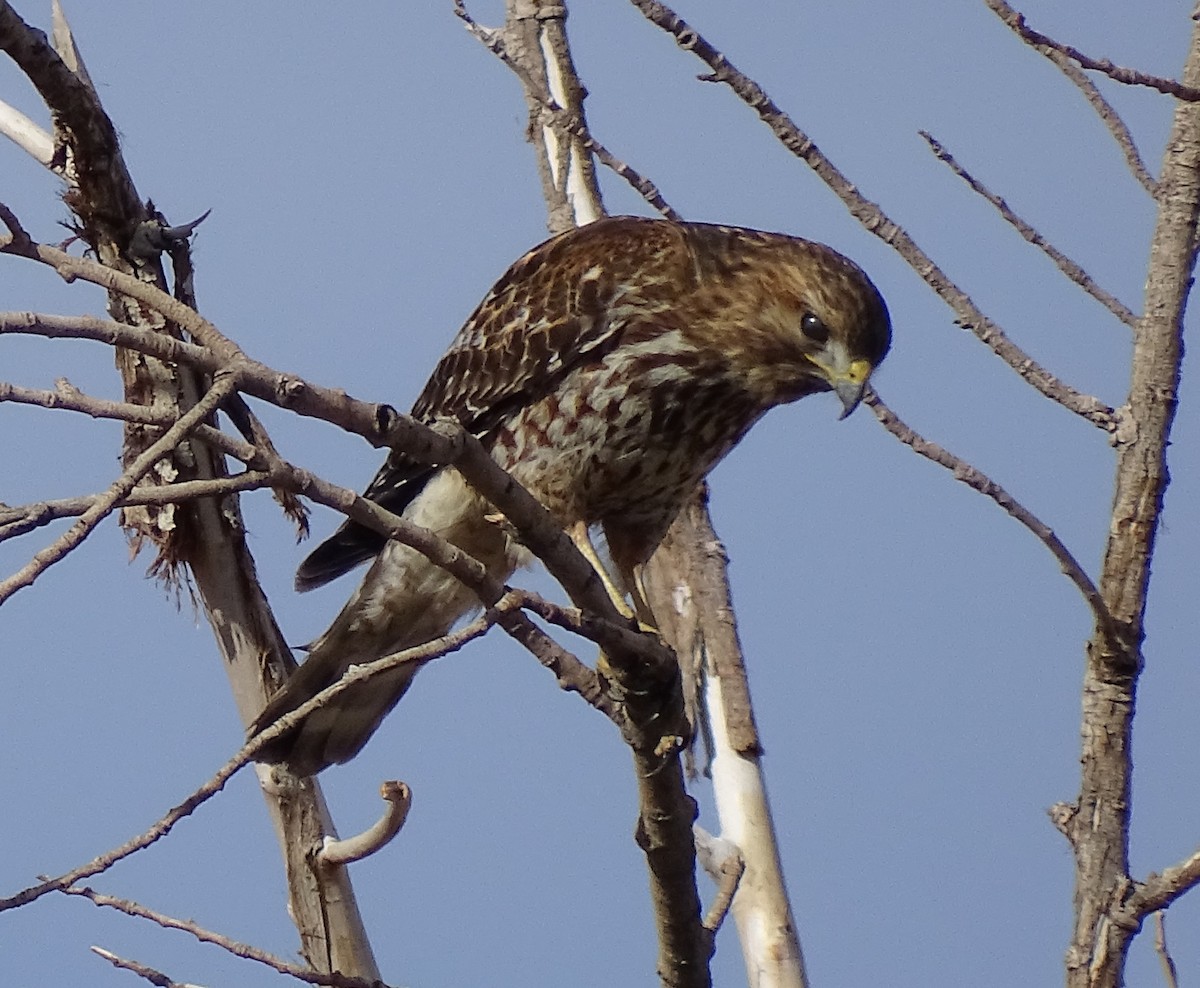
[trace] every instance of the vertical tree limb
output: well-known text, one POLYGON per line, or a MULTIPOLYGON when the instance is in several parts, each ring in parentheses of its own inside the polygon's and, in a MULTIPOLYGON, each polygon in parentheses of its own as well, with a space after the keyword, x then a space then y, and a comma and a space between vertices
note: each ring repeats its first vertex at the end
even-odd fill
MULTIPOLYGON (((1178 103, 1158 187, 1158 215, 1151 246, 1143 315, 1136 326, 1128 407, 1131 427, 1117 443, 1117 469, 1110 529, 1101 572, 1100 591, 1121 632, 1119 638, 1097 634, 1088 642, 1083 693, 1081 791, 1064 829, 1074 849, 1076 922, 1067 961, 1070 988, 1116 988, 1123 983, 1124 960, 1138 924, 1119 921, 1121 902, 1134 890, 1129 873, 1129 833, 1132 765, 1131 740, 1137 681, 1143 662, 1144 618, 1152 557, 1168 479, 1166 455, 1176 408, 1182 352, 1183 318, 1195 265, 1197 222, 1200 211, 1200 112, 1194 104, 1178 103)), ((1196 23, 1182 79, 1186 87, 1200 87, 1200 23, 1196 23)))

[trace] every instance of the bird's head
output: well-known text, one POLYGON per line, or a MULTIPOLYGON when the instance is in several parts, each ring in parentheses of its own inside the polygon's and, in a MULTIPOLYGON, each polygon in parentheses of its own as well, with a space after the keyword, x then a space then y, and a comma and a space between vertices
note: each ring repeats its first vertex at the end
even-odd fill
POLYGON ((849 260, 826 246, 795 240, 792 260, 779 268, 781 310, 775 314, 782 342, 791 352, 791 364, 798 374, 792 386, 798 390, 797 397, 814 391, 833 390, 843 406, 841 419, 847 416, 859 405, 871 376, 887 354, 892 339, 890 318, 884 299, 864 272, 849 260))
POLYGON ((868 277, 858 266, 828 246, 779 234, 768 234, 724 228, 721 232, 731 239, 709 254, 707 285, 716 293, 727 319, 723 332, 726 352, 748 386, 765 408, 822 391, 833 391, 841 402, 843 419, 859 405, 871 376, 887 354, 891 341, 891 324, 885 301, 868 277))

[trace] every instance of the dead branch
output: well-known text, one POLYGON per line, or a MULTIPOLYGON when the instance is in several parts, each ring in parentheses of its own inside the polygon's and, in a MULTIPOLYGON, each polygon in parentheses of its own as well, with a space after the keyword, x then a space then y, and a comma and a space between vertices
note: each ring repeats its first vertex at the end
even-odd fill
POLYGON ((337 972, 327 973, 317 972, 305 966, 292 963, 261 949, 207 929, 192 920, 180 919, 147 907, 135 901, 98 892, 87 886, 73 885, 59 890, 62 894, 84 898, 99 907, 112 909, 132 917, 146 920, 163 928, 185 932, 200 942, 214 945, 239 958, 254 961, 305 983, 340 988, 388 988, 382 982, 342 974, 337 972))
POLYGON ((223 376, 216 381, 207 395, 187 412, 156 442, 144 451, 125 469, 120 478, 83 513, 76 524, 49 546, 37 553, 29 563, 10 577, 0 582, 0 604, 22 588, 29 586, 47 569, 77 548, 96 526, 116 508, 118 502, 126 497, 146 472, 178 446, 194 427, 211 415, 225 398, 235 390, 237 382, 235 376, 223 376))
POLYGON ((571 115, 552 98, 550 94, 506 49, 501 31, 479 25, 466 9, 463 0, 454 0, 454 12, 464 23, 468 31, 521 79, 527 95, 554 117, 556 124, 563 127, 581 142, 584 149, 624 180, 652 207, 666 218, 681 221, 683 217, 673 209, 653 182, 613 154, 595 138, 585 123, 571 115))
MULTIPOLYGON (((0 401, 79 412, 93 418, 132 422, 168 428, 178 419, 165 409, 155 408, 124 402, 96 398, 81 391, 64 378, 56 381, 55 390, 32 389, 0 381, 0 401)), ((254 447, 206 424, 199 424, 190 436, 217 451, 246 463, 251 463, 257 454, 254 447)), ((5 313, 0 313, 0 334, 4 333, 5 313)), ((149 496, 148 492, 132 491, 130 497, 149 496)))
MULTIPOLYGON (((150 504, 158 505, 177 504, 203 497, 220 497, 272 486, 273 474, 261 471, 248 471, 241 474, 204 481, 188 481, 152 488, 136 487, 115 503, 114 508, 150 504)), ((96 494, 76 498, 60 499, 0 509, 0 541, 22 535, 60 519, 79 516, 101 504, 105 495, 96 494)))
MULTIPOLYGON (((1167 455, 1177 405, 1183 348, 1184 313, 1194 274, 1200 201, 1200 115, 1190 103, 1177 105, 1160 177, 1156 223, 1149 253, 1143 311, 1134 339, 1128 407, 1130 427, 1118 440, 1114 500, 1099 583, 1099 591, 1120 632, 1119 637, 1097 632, 1088 643, 1084 681, 1080 793, 1066 828, 1075 858, 1075 926, 1067 957, 1068 985, 1072 988, 1115 988, 1122 983, 1126 955, 1137 926, 1119 922, 1121 902, 1137 892, 1129 876, 1129 836, 1132 776, 1132 731, 1137 684, 1143 664, 1144 619, 1153 553, 1169 478, 1167 455)), ((1200 22, 1195 22, 1182 78, 1188 87, 1200 89, 1200 22)))
POLYGON ((390 780, 380 784, 380 794, 386 804, 384 812, 378 821, 362 833, 346 839, 335 839, 327 836, 316 856, 317 863, 326 866, 341 866, 361 860, 379 851, 398 835, 406 820, 411 806, 412 796, 410 787, 402 782, 390 780))
POLYGON ((944 163, 975 192, 991 204, 1000 214, 1026 241, 1042 250, 1068 279, 1076 284, 1112 313, 1117 318, 1131 328, 1136 324, 1137 316, 1114 296, 1099 286, 1084 269, 1051 244, 1031 225, 1016 215, 1004 199, 992 192, 958 163, 952 154, 936 139, 926 131, 921 130, 920 134, 930 146, 935 156, 944 163))
POLYGON ((1040 50, 1044 49, 1056 52, 1073 60, 1086 69, 1098 71, 1118 82, 1128 85, 1145 86, 1182 100, 1193 102, 1200 101, 1200 88, 1181 84, 1174 80, 1156 76, 1136 70, 1116 65, 1108 59, 1095 59, 1070 46, 1057 41, 1029 27, 1024 16, 1002 0, 984 0, 988 7, 1027 44, 1040 50))
POLYGON ((103 948, 92 945, 91 950, 100 957, 110 962, 114 967, 131 971, 159 988, 198 988, 198 986, 176 982, 168 976, 159 971, 140 962, 123 958, 103 948))
POLYGON ((1062 571, 1078 589, 1091 609, 1097 626, 1105 636, 1115 638, 1118 634, 1118 628, 1100 592, 1082 567, 1049 526, 1040 520, 988 476, 937 444, 926 439, 901 420, 873 389, 863 398, 882 425, 902 442, 919 454, 951 471, 955 478, 992 500, 1039 539, 1057 560, 1062 571))

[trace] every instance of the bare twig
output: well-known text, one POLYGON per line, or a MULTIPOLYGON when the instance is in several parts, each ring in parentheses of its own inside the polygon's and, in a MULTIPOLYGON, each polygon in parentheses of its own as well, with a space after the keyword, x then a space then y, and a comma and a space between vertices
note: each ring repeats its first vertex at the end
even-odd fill
POLYGON ((1178 988, 1178 977, 1176 965, 1172 957, 1166 940, 1164 911, 1160 910, 1154 913, 1155 921, 1155 937, 1154 941, 1156 953, 1158 954, 1168 988, 1178 988))
POLYGON ((236 376, 231 374, 218 377, 205 397, 188 411, 154 443, 140 454, 113 485, 88 508, 74 525, 51 545, 37 553, 27 565, 7 579, 0 582, 0 604, 19 590, 32 584, 41 573, 75 549, 87 536, 116 506, 157 462, 167 455, 198 425, 211 415, 228 395, 233 393, 237 384, 236 376))
POLYGON ((809 166, 843 202, 851 214, 869 231, 893 248, 954 312, 959 326, 970 331, 1028 383, 1045 396, 1107 431, 1113 428, 1112 409, 1094 397, 1079 392, 1065 384, 1007 337, 915 242, 903 228, 892 220, 877 204, 867 199, 759 85, 739 71, 730 61, 665 4, 655 0, 629 0, 647 19, 674 37, 678 45, 706 63, 712 71, 703 81, 725 83, 766 123, 785 147, 809 166))
POLYGON ((694 829, 698 860, 717 884, 717 893, 704 919, 704 927, 715 935, 726 918, 746 867, 745 861, 738 847, 729 841, 713 836, 697 825, 694 829))
POLYGON ((187 332, 199 344, 227 363, 243 357, 242 351, 197 312, 154 285, 86 258, 77 258, 55 247, 30 241, 24 242, 18 231, 13 229, 7 217, 13 214, 0 204, 0 214, 14 235, 10 241, 0 240, 0 251, 24 257, 50 266, 67 282, 82 280, 143 303, 187 332))
POLYGON ((1151 874, 1142 882, 1138 884, 1134 891, 1122 905, 1122 917, 1125 921, 1139 923, 1152 913, 1162 910, 1186 892, 1200 885, 1200 849, 1182 862, 1164 869, 1161 874, 1151 874))
MULTIPOLYGON (((55 390, 32 389, 0 381, 0 402, 9 402, 79 412, 96 418, 138 423, 168 428, 177 420, 167 409, 98 398, 85 394, 65 379, 58 379, 55 390)), ((233 457, 245 463, 251 462, 256 455, 255 447, 205 424, 199 424, 192 433, 192 438, 203 442, 219 452, 233 457)), ((4 313, 0 313, 0 334, 4 331, 4 313)))
POLYGON ((133 901, 98 892, 87 886, 74 885, 58 890, 64 894, 84 898, 99 907, 110 908, 129 916, 149 921, 163 928, 186 932, 200 942, 214 945, 237 957, 263 964, 282 974, 288 975, 306 983, 337 988, 387 988, 381 982, 335 973, 317 972, 308 967, 292 963, 268 952, 207 929, 190 920, 176 918, 133 901))
POLYGON ((996 502, 1007 513, 1030 531, 1047 547, 1058 562, 1061 570, 1079 590, 1092 611, 1098 628, 1107 636, 1116 635, 1116 625, 1098 589, 1086 572, 1053 531, 988 476, 937 444, 926 439, 902 421, 872 389, 864 399, 884 427, 916 452, 951 471, 954 478, 996 502))
MULTIPOLYGON (((248 471, 241 474, 202 481, 187 481, 153 487, 136 487, 114 504, 114 508, 150 504, 156 505, 175 504, 202 497, 219 497, 271 486, 275 478, 271 473, 260 471, 248 471)), ((100 504, 106 495, 97 494, 80 497, 48 501, 18 506, 0 508, 0 541, 19 536, 63 518, 80 516, 100 504)))
POLYGON ((1050 49, 1070 58, 1086 69, 1098 71, 1118 82, 1129 85, 1145 86, 1189 102, 1200 101, 1200 90, 1173 80, 1116 65, 1108 59, 1095 59, 1070 46, 1057 41, 1029 27, 1024 16, 1003 0, 985 0, 986 5, 1026 43, 1039 49, 1050 49))
POLYGON ((1131 132, 1116 110, 1079 66, 1064 55, 1053 49, 1038 46, 1037 50, 1050 60, 1077 87, 1108 129, 1125 158, 1128 167, 1136 179, 1151 196, 1157 195, 1158 188, 1156 180, 1152 177, 1139 152, 1131 132))
POLYGON ((100 957, 108 961, 116 967, 130 971, 138 975, 159 988, 198 988, 198 986, 176 982, 168 976, 159 971, 140 962, 123 958, 103 948, 92 945, 91 950, 100 957))
POLYGON ((992 192, 962 167, 948 150, 927 131, 921 130, 920 134, 928 143, 936 157, 944 163, 975 192, 988 201, 1010 225, 1014 227, 1026 241, 1041 249, 1068 279, 1080 287, 1111 312, 1117 318, 1131 328, 1136 324, 1137 316, 1114 296, 1098 286, 1088 273, 1046 240, 1036 229, 1015 214, 1004 199, 992 192))
POLYGON ((380 784, 380 794, 387 806, 379 820, 366 830, 350 838, 338 839, 327 836, 316 856, 317 863, 328 866, 340 866, 364 859, 387 845, 401 830, 407 818, 411 806, 412 794, 409 786, 400 781, 390 780, 380 784))

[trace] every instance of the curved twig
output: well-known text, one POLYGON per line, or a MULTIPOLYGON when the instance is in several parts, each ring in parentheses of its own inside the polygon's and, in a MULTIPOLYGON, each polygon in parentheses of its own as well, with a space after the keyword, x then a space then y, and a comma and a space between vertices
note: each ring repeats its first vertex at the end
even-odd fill
POLYGON ((411 807, 412 793, 409 785, 395 780, 387 780, 380 785, 380 794, 386 804, 383 814, 371 827, 359 834, 347 839, 336 839, 327 835, 322 846, 317 852, 316 859, 319 864, 327 866, 342 866, 364 859, 386 846, 402 829, 411 807))

